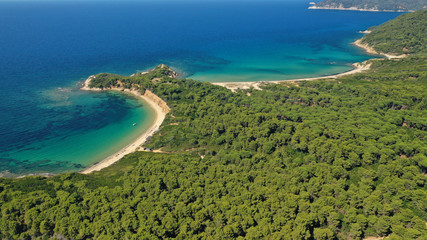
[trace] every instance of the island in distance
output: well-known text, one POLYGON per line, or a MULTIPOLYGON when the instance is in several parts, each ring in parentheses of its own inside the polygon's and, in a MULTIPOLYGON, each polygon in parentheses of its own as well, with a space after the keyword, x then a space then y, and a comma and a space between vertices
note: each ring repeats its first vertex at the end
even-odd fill
POLYGON ((176 74, 168 66, 160 65, 149 72, 127 76, 106 73, 98 74, 86 82, 86 87, 101 89, 136 90, 142 95, 148 90, 164 101, 170 109, 161 127, 144 146, 154 151, 139 151, 128 154, 110 166, 89 174, 65 173, 50 177, 32 176, 16 179, 0 178, 0 239, 262 239, 347 240, 351 239, 424 240, 427 235, 427 100, 427 60, 426 35, 427 9, 413 13, 404 14, 394 20, 372 29, 360 42, 381 54, 404 54, 403 58, 386 58, 369 60, 370 68, 356 74, 312 81, 282 82, 275 84, 261 84, 256 88, 230 90, 207 82, 176 78, 176 74))
POLYGON ((387 1, 381 0, 324 0, 316 3, 314 2, 309 3, 312 5, 308 9, 321 9, 344 10, 371 11, 382 11, 405 12, 410 12, 423 9, 427 9, 427 0, 391 0, 387 1))

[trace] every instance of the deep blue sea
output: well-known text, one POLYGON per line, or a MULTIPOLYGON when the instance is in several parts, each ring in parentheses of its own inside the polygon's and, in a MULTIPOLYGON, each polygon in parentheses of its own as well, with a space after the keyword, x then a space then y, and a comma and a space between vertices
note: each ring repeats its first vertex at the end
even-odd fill
POLYGON ((351 70, 351 62, 360 62, 372 57, 349 44, 363 35, 358 32, 396 17, 400 13, 387 13, 317 10, 307 10, 309 0, 277 2, 184 2, 47 2, 0 2, 0 174, 56 173, 81 170, 122 148, 144 131, 144 126, 151 121, 152 113, 145 104, 131 97, 114 93, 91 93, 79 91, 78 84, 92 74, 108 72, 128 75, 149 69, 161 63, 169 65, 185 76, 204 82, 276 80, 327 75, 351 70), (138 127, 131 126, 134 121, 138 127))

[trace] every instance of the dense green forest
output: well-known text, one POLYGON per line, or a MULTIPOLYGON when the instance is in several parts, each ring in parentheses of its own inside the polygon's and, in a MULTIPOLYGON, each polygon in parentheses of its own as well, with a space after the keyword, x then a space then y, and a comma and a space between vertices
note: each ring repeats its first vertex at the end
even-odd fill
POLYGON ((388 22, 380 26, 371 28, 372 32, 366 35, 362 40, 362 42, 372 46, 379 52, 394 54, 407 54, 423 52, 427 54, 427 10, 422 10, 409 14, 404 14, 395 19, 388 22))
POLYGON ((412 11, 419 10, 427 8, 427 0, 324 0, 315 4, 316 7, 336 8, 340 7, 349 8, 353 7, 359 9, 374 9, 382 11, 412 11))
POLYGON ((27 177, 20 179, 0 179, 0 239, 46 239, 50 237, 64 239, 330 239, 360 239, 370 236, 387 236, 391 239, 426 239, 427 193, 426 189, 427 151, 427 58, 425 52, 418 52, 404 59, 394 60, 375 60, 369 72, 335 79, 293 83, 265 84, 262 91, 252 89, 233 92, 219 86, 187 79, 176 79, 172 70, 161 65, 148 74, 137 74, 131 77, 100 73, 91 83, 92 87, 106 88, 119 86, 149 89, 166 101, 171 109, 161 129, 145 146, 160 150, 164 153, 140 152, 130 154, 109 168, 87 175, 76 173, 62 174, 51 177, 27 177))

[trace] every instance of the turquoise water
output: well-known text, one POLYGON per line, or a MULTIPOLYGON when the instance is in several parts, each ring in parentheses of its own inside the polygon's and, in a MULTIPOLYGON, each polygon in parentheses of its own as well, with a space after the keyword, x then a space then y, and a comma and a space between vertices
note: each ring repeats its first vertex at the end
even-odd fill
POLYGON ((43 137, 43 131, 47 131, 48 135, 39 140, 21 140, 22 144, 1 154, 2 159, 1 166, 10 172, 22 174, 35 173, 50 173, 78 171, 115 153, 133 141, 147 129, 154 116, 153 110, 142 100, 131 95, 113 92, 103 93, 90 93, 68 88, 59 88, 39 92, 48 102, 40 106, 47 111, 57 112, 50 115, 55 119, 49 119, 44 127, 40 129, 35 125, 33 131, 38 130, 43 137))
POLYGON ((218 82, 229 81, 266 81, 321 76, 343 72, 351 69, 351 63, 363 61, 372 57, 349 44, 363 35, 357 32, 396 17, 400 13, 386 13, 307 10, 308 1, 291 0, 280 2, 173 2, 166 3, 125 1, 115 2, 0 2, 0 103, 0 174, 55 173, 80 170, 98 161, 124 147, 142 133, 152 117, 152 113, 143 102, 128 96, 112 93, 91 93, 78 90, 78 84, 94 73, 107 72, 127 75, 149 69, 161 63, 169 65, 180 72, 183 76, 202 81, 218 82))
POLYGON ((360 56, 351 54, 351 52, 344 52, 340 49, 335 47, 326 45, 319 49, 314 49, 304 44, 300 44, 288 43, 284 44, 270 43, 262 48, 258 47, 258 42, 248 42, 244 49, 234 48, 241 52, 224 53, 231 62, 231 63, 214 69, 194 74, 190 77, 201 81, 218 82, 236 82, 259 81, 267 81, 284 80, 322 76, 345 72, 353 69, 350 63, 355 62, 363 61, 368 58, 364 55, 360 56))

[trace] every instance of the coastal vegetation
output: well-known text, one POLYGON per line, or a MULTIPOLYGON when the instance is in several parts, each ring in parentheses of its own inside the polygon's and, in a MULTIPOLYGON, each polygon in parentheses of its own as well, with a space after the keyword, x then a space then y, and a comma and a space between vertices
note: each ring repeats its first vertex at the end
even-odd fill
POLYGON ((313 5, 318 8, 337 9, 363 10, 384 11, 412 11, 419 10, 427 8, 427 0, 386 0, 388 1, 380 0, 324 0, 313 5))
MULTIPOLYGON (((89 87, 107 89, 120 87, 151 91, 166 101, 171 109, 161 129, 145 146, 162 152, 138 152, 130 154, 112 166, 91 174, 70 173, 49 177, 34 176, 17 179, 0 179, 0 239, 46 239, 50 238, 75 239, 345 239, 360 239, 370 236, 387 236, 391 239, 424 239, 427 234, 427 193, 426 189, 427 153, 427 53, 424 48, 412 47, 412 54, 403 59, 374 60, 369 72, 327 80, 261 85, 262 91, 254 89, 232 91, 219 86, 187 79, 177 79, 175 73, 163 64, 148 73, 128 77, 106 73, 95 75, 89 87)), ((380 33, 380 27, 373 29, 372 34, 380 33)))
POLYGON ((375 30, 371 33, 362 38, 362 43, 372 46, 377 52, 381 52, 389 54, 395 54, 397 55, 402 54, 425 53, 427 52, 427 10, 421 10, 411 14, 404 14, 380 26, 370 28, 370 30, 375 30))

